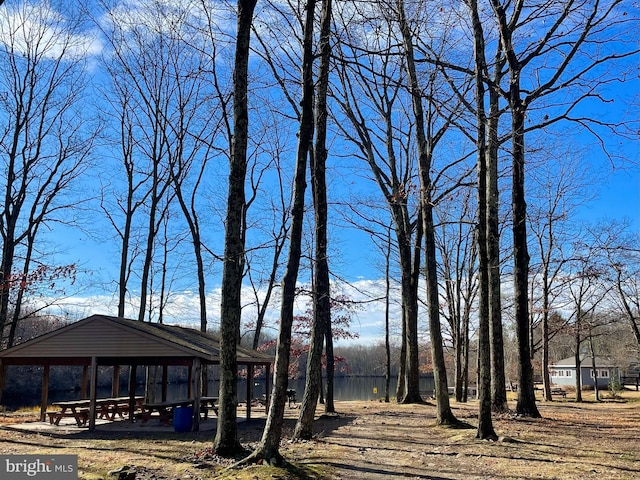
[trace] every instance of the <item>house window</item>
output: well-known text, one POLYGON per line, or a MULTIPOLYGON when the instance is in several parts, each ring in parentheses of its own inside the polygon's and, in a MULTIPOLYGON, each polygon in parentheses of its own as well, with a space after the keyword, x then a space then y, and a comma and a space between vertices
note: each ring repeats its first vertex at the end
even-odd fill
POLYGON ((600 377, 604 378, 608 378, 609 376, 609 370, 601 370, 599 374, 600 377))
POLYGON ((557 372, 557 376, 560 377, 564 377, 565 372, 562 370, 561 370, 557 372))
POLYGON ((550 376, 553 377, 554 377, 558 376, 558 372, 555 370, 551 370, 550 372, 550 376))
POLYGON ((565 376, 570 378, 574 375, 572 375, 572 370, 566 370, 565 372, 565 376))

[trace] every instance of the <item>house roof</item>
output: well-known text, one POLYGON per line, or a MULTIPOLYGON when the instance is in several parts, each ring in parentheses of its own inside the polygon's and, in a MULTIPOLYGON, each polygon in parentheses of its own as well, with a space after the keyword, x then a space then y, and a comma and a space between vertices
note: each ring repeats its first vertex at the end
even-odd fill
MULTIPOLYGON (((550 368, 566 367, 571 368, 575 368, 576 364, 575 357, 572 356, 555 362, 550 364, 550 368)), ((610 358, 595 356, 595 364, 597 368, 609 367, 611 368, 616 367, 610 358)), ((582 355, 580 360, 581 368, 591 368, 593 363, 591 356, 587 355, 582 355)))
MULTIPOLYGON (((216 335, 191 328, 144 322, 129 319, 100 315, 94 315, 0 352, 0 360, 5 364, 87 364, 92 357, 97 357, 100 365, 131 364, 188 364, 195 358, 199 358, 203 363, 218 364, 220 359, 220 340, 216 335)), ((237 346, 237 360, 239 364, 267 364, 273 362, 272 357, 263 353, 237 346)))

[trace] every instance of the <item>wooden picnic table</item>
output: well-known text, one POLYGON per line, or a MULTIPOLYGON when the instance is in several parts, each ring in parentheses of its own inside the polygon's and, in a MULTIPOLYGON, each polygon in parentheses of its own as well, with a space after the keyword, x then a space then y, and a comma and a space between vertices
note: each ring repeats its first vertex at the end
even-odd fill
POLYGON ((64 401, 51 403, 54 406, 61 409, 57 411, 46 412, 49 417, 50 423, 58 426, 62 418, 75 418, 76 422, 79 427, 86 425, 89 415, 90 400, 76 400, 74 401, 64 401))
MULTIPOLYGON (((52 403, 52 406, 59 408, 61 410, 47 412, 51 424, 59 425, 62 418, 67 418, 74 417, 78 426, 85 426, 89 417, 90 399, 82 399, 84 400, 61 401, 52 403)), ((113 421, 118 414, 122 419, 129 411, 129 397, 114 397, 106 398, 96 399, 96 417, 113 421)), ((139 407, 145 397, 138 396, 134 398, 136 403, 135 408, 139 407)))

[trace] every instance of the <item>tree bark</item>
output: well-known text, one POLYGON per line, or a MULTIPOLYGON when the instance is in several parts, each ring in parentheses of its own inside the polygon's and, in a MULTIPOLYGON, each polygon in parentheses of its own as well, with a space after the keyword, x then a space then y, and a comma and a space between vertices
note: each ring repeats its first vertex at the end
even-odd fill
POLYGON ((390 403, 391 360, 390 331, 390 270, 391 248, 391 231, 389 227, 385 255, 385 402, 390 403))
POLYGON ((479 402, 478 425, 476 438, 496 440, 497 436, 492 425, 491 378, 490 305, 488 238, 488 203, 487 199, 488 189, 488 178, 486 138, 486 117, 484 105, 485 99, 485 77, 486 63, 484 51, 484 35, 478 12, 477 0, 468 0, 471 14, 474 33, 474 44, 477 132, 476 144, 477 152, 478 210, 477 236, 479 267, 478 346, 479 382, 479 402))
POLYGON ((491 0, 492 7, 496 15, 500 36, 500 42, 507 61, 509 76, 508 102, 511 114, 512 172, 512 225, 514 252, 514 302, 516 331, 519 357, 518 368, 519 389, 516 411, 519 415, 537 418, 540 414, 536 405, 533 383, 533 369, 531 363, 531 353, 529 325, 528 290, 529 258, 527 243, 525 181, 525 128, 526 107, 522 101, 520 84, 521 66, 514 49, 512 36, 523 2, 519 1, 515 7, 516 11, 513 15, 513 22, 508 22, 502 4, 497 0, 491 0))
POLYGON ((233 108, 234 131, 231 153, 225 236, 225 249, 222 284, 221 316, 220 381, 220 400, 218 424, 214 445, 217 454, 223 456, 231 456, 238 452, 241 447, 237 437, 237 346, 241 317, 241 294, 244 260, 244 227, 243 220, 246 200, 244 187, 246 178, 248 133, 248 63, 250 51, 250 32, 256 0, 238 0, 237 35, 233 80, 234 88, 233 108))
POLYGON ((396 395, 397 401, 409 403, 422 401, 419 390, 418 303, 418 284, 422 238, 414 237, 414 229, 417 236, 421 230, 420 218, 414 219, 409 207, 408 200, 413 184, 413 170, 411 162, 404 162, 402 158, 398 158, 397 148, 408 149, 407 145, 397 145, 398 141, 394 115, 398 108, 396 104, 401 86, 393 76, 397 74, 395 64, 392 60, 393 54, 385 50, 382 55, 382 81, 373 89, 364 88, 361 94, 365 95, 378 115, 382 124, 379 133, 372 134, 369 125, 371 115, 360 108, 361 100, 355 92, 354 84, 370 82, 366 73, 370 67, 358 68, 358 81, 350 82, 349 61, 342 62, 341 79, 345 97, 339 101, 346 115, 357 134, 356 144, 369 164, 374 178, 384 196, 391 213, 397 240, 397 249, 400 266, 401 299, 402 307, 402 347, 396 395), (376 139, 383 143, 379 151, 376 147, 376 139), (384 69, 389 67, 391 74, 384 69))
MULTIPOLYGON (((327 150, 326 145, 327 121, 327 98, 329 67, 331 48, 330 41, 332 0, 323 0, 321 12, 320 51, 320 62, 315 101, 315 130, 316 134, 314 150, 310 163, 311 169, 312 193, 315 217, 315 274, 313 298, 313 312, 314 318, 306 372, 306 384, 299 416, 293 435, 294 439, 311 439, 313 423, 322 382, 322 360, 323 340, 331 335, 331 313, 329 269, 327 254, 327 223, 328 217, 326 175, 327 150)), ((333 391, 327 393, 327 405, 333 405, 333 391)), ((334 354, 327 349, 327 375, 329 375, 329 355, 334 354)))
POLYGON ((280 317, 280 324, 276 354, 273 389, 266 423, 260 443, 256 449, 243 463, 262 460, 269 464, 276 465, 282 464, 283 459, 279 451, 279 447, 282 435, 284 410, 286 401, 286 392, 288 384, 290 352, 296 285, 301 255, 307 160, 312 143, 314 126, 313 115, 314 82, 313 75, 313 43, 315 0, 308 0, 306 7, 306 16, 304 26, 302 72, 302 92, 300 124, 297 149, 289 248, 286 271, 282 283, 282 299, 280 317))
MULTIPOLYGON (((575 352, 574 356, 575 362, 575 371, 576 377, 575 381, 576 393, 576 403, 583 403, 582 392, 581 369, 581 339, 580 328, 578 327, 575 334, 575 352)), ((580 315, 579 311, 577 315, 580 315)))
POLYGON ((492 84, 489 88, 489 113, 487 129, 487 146, 486 150, 487 160, 487 243, 489 292, 489 309, 490 321, 489 328, 491 352, 491 398, 492 410, 496 412, 503 412, 508 410, 506 389, 503 328, 502 323, 500 253, 499 210, 499 171, 498 167, 499 147, 498 133, 500 113, 499 94, 496 90, 501 81, 503 73, 504 57, 497 51, 495 61, 495 72, 492 84))
POLYGON ((600 400, 598 381, 598 374, 596 362, 595 357, 595 352, 592 338, 590 335, 589 339, 589 343, 591 355, 591 365, 593 373, 595 400, 597 402, 601 401, 600 400))
POLYGON ((432 358, 434 371, 435 391, 437 406, 437 424, 455 424, 459 422, 450 408, 448 392, 447 378, 440 319, 435 236, 433 218, 432 185, 430 176, 431 164, 431 149, 427 141, 425 116, 422 104, 422 97, 415 66, 413 42, 413 36, 405 15, 404 0, 397 1, 400 29, 402 33, 406 68, 410 83, 410 89, 415 124, 415 130, 418 152, 418 164, 420 180, 420 208, 424 239, 426 280, 427 304, 429 319, 432 358))

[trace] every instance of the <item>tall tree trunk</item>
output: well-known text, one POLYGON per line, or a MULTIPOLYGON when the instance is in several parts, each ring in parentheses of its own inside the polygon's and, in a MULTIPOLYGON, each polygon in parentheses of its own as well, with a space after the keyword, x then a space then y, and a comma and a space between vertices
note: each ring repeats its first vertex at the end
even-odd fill
POLYGON ((263 301, 258 310, 252 347, 255 351, 260 343, 260 339, 265 317, 268 311, 270 302, 276 283, 280 256, 285 245, 287 228, 285 224, 285 220, 283 217, 283 223, 281 226, 280 231, 283 236, 277 239, 276 238, 274 255, 272 261, 271 271, 269 277, 268 283, 263 301))
MULTIPOLYGON (((206 332, 207 328, 206 293, 206 287, 205 272, 202 254, 202 246, 199 223, 195 211, 195 207, 192 201, 191 208, 188 207, 183 196, 181 183, 174 175, 174 183, 177 197, 185 218, 189 227, 196 262, 198 285, 198 291, 200 318, 200 331, 206 332)), ((206 364, 202 369, 206 372, 206 364)))
POLYGON ((306 16, 304 26, 302 70, 302 89, 301 111, 295 172, 289 248, 286 270, 282 283, 282 297, 279 332, 276 353, 274 381, 266 424, 260 443, 254 452, 242 462, 247 462, 263 460, 267 463, 279 465, 283 460, 279 450, 282 433, 284 412, 288 382, 290 353, 296 285, 301 255, 303 222, 304 218, 304 201, 306 186, 306 173, 307 159, 312 143, 314 126, 313 121, 313 101, 314 93, 313 64, 314 58, 313 51, 315 0, 308 0, 306 7, 306 16))
POLYGON ((518 398, 516 412, 520 415, 537 418, 541 416, 536 405, 530 343, 528 297, 529 256, 527 246, 526 219, 526 206, 524 182, 525 173, 524 130, 525 113, 519 99, 519 86, 512 81, 511 89, 512 127, 513 131, 512 138, 512 201, 514 256, 514 280, 516 328, 519 356, 518 369, 519 379, 518 398))
POLYGON ((469 355, 470 345, 469 324, 470 312, 467 312, 463 317, 463 324, 462 331, 464 332, 463 357, 463 367, 461 372, 463 389, 461 401, 466 402, 468 401, 469 382, 469 355))
POLYGON ((543 307, 542 330, 542 369, 543 391, 543 396, 546 401, 552 401, 549 373, 549 341, 550 337, 549 328, 549 298, 550 294, 549 289, 549 281, 548 262, 544 262, 543 271, 543 307))
POLYGON ((126 298, 130 269, 129 251, 131 242, 133 218, 135 212, 139 204, 134 203, 134 197, 136 189, 134 185, 134 166, 132 158, 133 138, 133 127, 127 122, 126 105, 123 105, 120 119, 121 123, 121 133, 122 161, 124 165, 127 177, 127 187, 126 206, 124 210, 125 222, 121 235, 121 244, 118 291, 118 317, 125 317, 126 298))
MULTIPOLYGON (((582 392, 581 367, 581 339, 580 328, 578 327, 575 334, 575 352, 574 356, 575 362, 575 373, 576 377, 575 381, 576 393, 576 403, 583 403, 582 392)), ((580 313, 577 314, 580 315, 580 313)))
POLYGON ((391 360, 390 331, 390 270, 391 248, 391 231, 389 227, 388 234, 387 248, 385 252, 385 402, 390 403, 391 360))
POLYGON ((413 112, 416 125, 415 129, 418 152, 418 162, 420 181, 420 207, 424 238, 425 254, 426 285, 432 358, 434 371, 435 390, 437 405, 437 424, 454 424, 458 422, 451 409, 449 401, 446 369, 440 319, 435 236, 433 219, 432 186, 430 175, 431 163, 431 148, 427 141, 424 110, 422 104, 422 98, 415 66, 413 43, 413 36, 405 15, 404 2, 401 0, 397 2, 400 27, 402 34, 407 72, 410 82, 413 112))
POLYGON ((504 57, 498 52, 495 59, 495 73, 493 83, 489 88, 489 114, 487 128, 487 146, 486 150, 487 160, 487 250, 488 259, 490 334, 491 358, 491 402, 493 411, 502 412, 508 409, 507 400, 502 319, 501 292, 500 253, 499 213, 499 186, 498 182, 499 172, 498 166, 499 148, 499 141, 498 134, 500 113, 499 94, 496 90, 496 85, 500 84, 504 62, 504 57))
POLYGON ((234 88, 233 110, 234 132, 231 148, 231 158, 225 234, 225 249, 222 284, 221 317, 220 380, 220 401, 217 432, 213 445, 218 455, 231 456, 239 451, 240 445, 237 436, 237 358, 237 341, 241 318, 241 293, 244 262, 244 230, 245 188, 247 161, 248 125, 248 63, 250 51, 250 32, 256 0, 239 0, 237 16, 237 37, 233 78, 234 88))
POLYGON ((407 342, 406 327, 405 312, 403 308, 401 314, 402 315, 401 332, 401 343, 399 355, 399 360, 398 377, 396 389, 396 401, 400 404, 405 394, 405 381, 407 365, 407 342))
MULTIPOLYGON (((35 241, 40 223, 33 218, 33 210, 29 222, 29 228, 26 237, 26 250, 24 256, 22 274, 23 278, 27 278, 31 267, 33 251, 34 251, 35 241)), ((14 344, 16 332, 21 317, 22 305, 25 289, 19 287, 14 306, 13 317, 10 328, 7 344, 7 348, 11 348, 14 344)))
POLYGON ((326 392, 325 413, 335 413, 334 391, 335 367, 334 352, 333 341, 332 324, 330 320, 326 325, 325 337, 326 349, 325 348, 326 356, 326 392))
MULTIPOLYGON (((312 439, 312 428, 322 381, 322 361, 323 339, 330 334, 331 314, 329 271, 327 255, 327 223, 328 217, 326 175, 327 150, 326 145, 327 119, 327 97, 330 54, 331 14, 332 0, 322 0, 320 43, 320 62, 315 101, 315 128, 316 134, 314 150, 311 160, 311 176, 315 218, 315 274, 313 298, 313 311, 314 319, 306 373, 306 384, 299 417, 293 435, 293 439, 312 439)), ((333 404, 333 392, 327 392, 327 404, 333 404)), ((327 372, 329 375, 329 352, 327 348, 327 372)))
POLYGON ((477 154, 478 208, 477 236, 479 269, 478 346, 479 382, 478 386, 479 404, 477 438, 496 440, 497 436, 492 425, 491 378, 490 301, 488 242, 488 221, 487 216, 488 204, 487 197, 488 191, 487 184, 488 177, 486 139, 486 117, 484 105, 485 99, 485 79, 484 74, 486 67, 484 48, 484 35, 478 12, 477 0, 467 0, 470 8, 474 33, 474 44, 477 136, 476 140, 477 154))
POLYGON ((411 277, 410 278, 411 320, 407 323, 408 328, 407 332, 408 340, 408 364, 405 396, 402 403, 419 403, 424 402, 420 395, 419 372, 418 316, 418 292, 420 277, 423 230, 424 231, 421 213, 421 209, 419 206, 418 211, 413 249, 411 277))
POLYGON ((529 323, 528 292, 529 257, 527 243, 525 180, 525 127, 526 107, 522 101, 520 84, 521 66, 516 54, 512 39, 512 33, 516 26, 524 1, 517 2, 511 23, 507 21, 505 10, 499 0, 491 0, 492 7, 497 18, 501 45, 508 65, 509 77, 508 101, 511 113, 512 173, 512 225, 514 252, 514 300, 516 331, 519 357, 518 366, 518 374, 519 384, 516 411, 520 416, 541 417, 536 405, 533 381, 533 370, 531 362, 531 353, 529 323))
POLYGON ((594 385, 595 401, 599 403, 600 399, 598 381, 598 374, 595 356, 595 353, 592 336, 590 334, 589 339, 589 343, 591 355, 591 366, 592 368, 594 385))
MULTIPOLYGON (((12 201, 11 196, 11 185, 8 179, 5 200, 3 220, 4 226, 2 248, 2 257, 0 263, 0 349, 9 333, 4 331, 10 327, 9 301, 12 282, 12 274, 16 243, 14 238, 15 236, 15 225, 17 219, 11 210, 12 201)), ((12 171, 10 166, 8 172, 12 171)))
MULTIPOLYGON (((151 313, 151 308, 147 309, 147 301, 149 293, 151 269, 154 255, 154 246, 158 231, 158 226, 157 218, 160 202, 166 187, 160 185, 161 180, 162 181, 159 168, 162 161, 162 142, 156 138, 153 147, 153 151, 151 160, 153 163, 153 172, 151 176, 152 185, 151 187, 148 224, 148 229, 146 239, 145 251, 140 286, 140 300, 138 316, 138 321, 144 321, 146 313, 151 313)), ((160 136, 160 132, 154 132, 155 137, 160 136)))
MULTIPOLYGON (((404 351, 401 357, 402 364, 400 373, 402 377, 398 384, 398 401, 404 403, 422 402, 419 390, 419 361, 417 324, 418 320, 418 295, 416 270, 420 264, 419 248, 412 244, 409 214, 406 202, 406 198, 402 197, 392 205, 392 209, 395 225, 396 236, 398 240, 398 251, 400 260, 401 278, 402 314, 403 322, 403 343, 404 351), (414 254, 418 255, 417 259, 414 254)), ((418 247, 422 236, 417 233, 418 247)))

